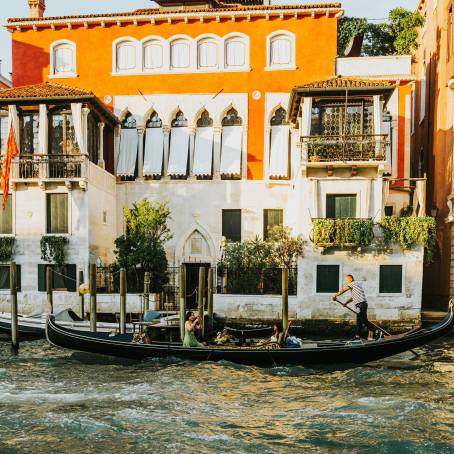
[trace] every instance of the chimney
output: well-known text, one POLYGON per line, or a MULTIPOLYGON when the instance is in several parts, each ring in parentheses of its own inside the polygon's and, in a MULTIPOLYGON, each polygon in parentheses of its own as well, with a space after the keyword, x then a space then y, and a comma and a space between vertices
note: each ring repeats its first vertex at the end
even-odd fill
POLYGON ((29 10, 29 14, 31 18, 39 18, 43 17, 45 10, 45 0, 28 0, 29 10))

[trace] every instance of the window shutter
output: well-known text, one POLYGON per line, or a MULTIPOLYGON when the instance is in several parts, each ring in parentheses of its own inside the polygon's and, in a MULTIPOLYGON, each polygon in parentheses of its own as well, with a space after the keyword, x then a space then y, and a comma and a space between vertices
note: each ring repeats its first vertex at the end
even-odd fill
POLYGON ((61 45, 56 48, 54 53, 55 59, 55 74, 66 73, 70 73, 74 72, 73 63, 73 50, 70 46, 66 45, 61 45))
POLYGON ((232 241, 241 242, 241 210, 223 210, 222 215, 222 234, 227 240, 232 241))
POLYGON ((171 64, 173 68, 185 68, 189 67, 190 63, 190 47, 188 42, 184 41, 177 41, 171 44, 171 64))
POLYGON ((12 234, 12 200, 11 196, 10 196, 7 201, 7 202, 6 206, 4 210, 0 209, 0 234, 12 234))
POLYGON ((67 264, 65 267, 65 271, 66 279, 65 277, 66 288, 68 292, 76 292, 77 290, 77 266, 74 264, 67 264))
POLYGON ((289 65, 291 62, 291 45, 290 41, 286 38, 282 37, 277 37, 272 40, 271 45, 271 65, 289 65))
POLYGON ((47 265, 43 264, 38 264, 38 291, 43 292, 47 291, 46 290, 46 269, 47 265))
POLYGON ((238 39, 234 39, 227 42, 226 47, 226 62, 227 66, 236 67, 245 66, 245 60, 246 46, 242 41, 238 39))
POLYGON ((402 265, 381 265, 380 268, 379 293, 402 293, 402 265))
POLYGON ((55 194, 48 194, 47 201, 47 233, 59 234, 64 233, 68 233, 68 194, 63 194, 57 193, 55 194))
POLYGON ((217 66, 217 43, 213 41, 205 41, 199 44, 198 52, 199 56, 199 67, 204 68, 213 68, 217 66))
POLYGON ((145 68, 150 69, 157 69, 162 68, 163 64, 163 49, 162 44, 156 41, 157 42, 152 42, 147 44, 144 49, 144 64, 145 68))
POLYGON ((117 65, 118 69, 123 70, 134 69, 136 66, 136 49, 134 43, 120 43, 117 48, 117 65))
POLYGON ((316 286, 316 293, 335 293, 339 291, 339 265, 317 265, 316 286))

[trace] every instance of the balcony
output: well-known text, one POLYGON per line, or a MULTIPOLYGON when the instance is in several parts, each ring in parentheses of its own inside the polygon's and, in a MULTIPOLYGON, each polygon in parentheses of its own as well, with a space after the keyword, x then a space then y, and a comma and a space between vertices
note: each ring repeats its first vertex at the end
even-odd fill
POLYGON ((13 160, 12 167, 12 180, 13 184, 24 182, 30 183, 36 181, 40 186, 44 186, 46 182, 63 182, 69 187, 72 181, 79 182, 80 188, 85 189, 88 176, 88 168, 89 162, 88 157, 79 154, 43 155, 33 154, 35 155, 21 155, 13 160))

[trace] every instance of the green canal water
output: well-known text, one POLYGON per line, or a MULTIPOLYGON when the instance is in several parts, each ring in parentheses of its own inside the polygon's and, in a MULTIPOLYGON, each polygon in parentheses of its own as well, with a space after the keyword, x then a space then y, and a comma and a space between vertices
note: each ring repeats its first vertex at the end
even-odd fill
POLYGON ((421 356, 416 359, 409 354, 349 370, 333 371, 299 367, 262 369, 226 363, 204 363, 184 362, 176 359, 127 364, 105 358, 60 350, 49 346, 43 341, 23 343, 19 357, 10 356, 8 343, 0 343, 0 453, 326 453, 454 453, 454 337, 420 349, 421 356))

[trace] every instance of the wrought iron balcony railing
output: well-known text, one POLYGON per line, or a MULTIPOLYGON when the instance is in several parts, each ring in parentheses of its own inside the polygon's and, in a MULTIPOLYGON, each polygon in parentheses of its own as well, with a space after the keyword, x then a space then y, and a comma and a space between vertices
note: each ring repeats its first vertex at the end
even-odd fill
POLYGON ((302 162, 323 162, 368 161, 386 161, 386 152, 388 144, 388 135, 343 135, 341 136, 321 135, 319 136, 304 136, 301 138, 302 162))
POLYGON ((48 179, 69 180, 86 178, 87 174, 88 157, 81 155, 71 155, 67 154, 55 155, 41 155, 35 154, 33 155, 21 155, 13 160, 12 167, 12 178, 16 180, 31 179, 39 179, 44 180, 48 179))

